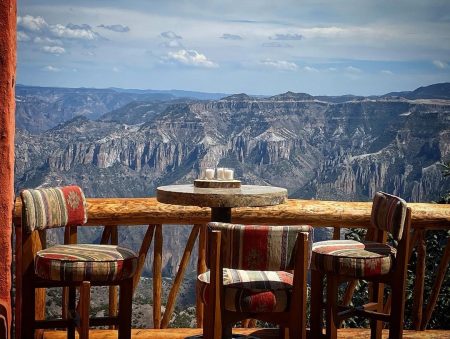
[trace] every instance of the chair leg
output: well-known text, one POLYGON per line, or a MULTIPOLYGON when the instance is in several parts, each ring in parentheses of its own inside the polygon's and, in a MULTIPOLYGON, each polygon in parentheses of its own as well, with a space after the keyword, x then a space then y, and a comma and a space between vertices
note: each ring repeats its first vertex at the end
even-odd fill
POLYGON ((90 300, 90 281, 83 281, 81 284, 80 289, 79 312, 79 317, 80 321, 78 330, 79 334, 79 339, 89 339, 89 322, 90 300))
POLYGON ((231 339, 232 337, 232 324, 223 324, 222 333, 221 339, 231 339))
POLYGON ((71 320, 69 323, 67 330, 67 338, 70 339, 75 339, 75 324, 73 320, 74 320, 76 304, 76 288, 74 287, 69 287, 68 290, 68 299, 67 314, 67 318, 71 320))
MULTIPOLYGON (((383 312, 383 302, 384 288, 384 284, 374 282, 371 287, 371 291, 370 302, 376 302, 378 305, 376 309, 377 312, 383 312)), ((371 334, 371 339, 381 339, 382 335, 383 322, 372 319, 370 320, 371 334)))
POLYGON ((322 330, 323 322, 322 324, 323 301, 323 274, 319 271, 315 270, 311 270, 311 294, 310 309, 311 314, 310 337, 313 338, 320 338, 322 335, 322 330))
POLYGON ((133 279, 128 279, 123 281, 120 285, 119 308, 119 315, 118 313, 119 320, 118 339, 131 339, 131 328, 132 308, 133 286, 133 279))
POLYGON ((337 326, 338 322, 337 317, 338 288, 338 282, 337 277, 327 273, 327 294, 325 310, 326 312, 326 339, 337 339, 337 326))
POLYGON ((391 308, 389 328, 389 338, 396 339, 402 339, 403 335, 404 312, 405 304, 405 284, 400 281, 394 281, 391 292, 392 296, 391 308))
MULTIPOLYGON (((26 281, 24 278, 22 289, 22 303, 21 307, 22 313, 21 325, 20 336, 22 338, 34 338, 35 302, 35 290, 31 283, 26 281)), ((19 338, 16 336, 17 339, 19 338)))

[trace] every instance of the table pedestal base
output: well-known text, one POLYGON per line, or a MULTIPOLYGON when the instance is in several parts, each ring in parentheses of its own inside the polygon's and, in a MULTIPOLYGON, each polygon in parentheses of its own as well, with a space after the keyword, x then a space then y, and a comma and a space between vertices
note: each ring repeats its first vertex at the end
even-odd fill
POLYGON ((212 207, 211 210, 211 221, 216 222, 220 222, 231 223, 231 208, 225 207, 212 207))

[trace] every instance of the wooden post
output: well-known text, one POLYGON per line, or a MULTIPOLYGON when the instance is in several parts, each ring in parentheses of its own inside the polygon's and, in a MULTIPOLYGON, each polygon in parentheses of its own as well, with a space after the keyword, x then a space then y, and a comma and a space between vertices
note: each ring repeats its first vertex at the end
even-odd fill
POLYGON ((162 279, 162 250, 163 240, 162 229, 162 225, 157 225, 155 231, 154 253, 153 272, 153 316, 154 328, 157 329, 161 327, 161 301, 162 279))
POLYGON ((185 248, 178 270, 171 289, 169 294, 167 303, 163 318, 161 324, 161 328, 167 328, 173 312, 175 306, 176 300, 181 283, 186 269, 196 240, 200 229, 200 225, 194 225, 185 248))
POLYGON ((426 252, 425 235, 425 231, 421 230, 418 237, 417 242, 417 258, 416 275, 414 285, 414 295, 412 315, 413 317, 413 323, 412 325, 415 330, 419 330, 422 322, 423 302, 425 279, 426 252))
POLYGON ((0 333, 6 333, 8 338, 10 334, 12 311, 10 294, 12 277, 11 276, 12 248, 11 249, 12 218, 14 198, 14 145, 15 123, 15 93, 16 51, 16 0, 2 0, 0 4, 0 116, 0 161, 1 165, 0 170, 0 246, 2 253, 0 257, 0 333))
MULTIPOLYGON (((113 317, 117 316, 118 310, 118 295, 117 286, 110 286, 109 289, 109 316, 113 317)), ((118 243, 118 227, 119 226, 115 225, 114 226, 110 226, 111 230, 111 236, 110 240, 112 245, 117 245, 118 243)), ((110 326, 110 328, 114 328, 114 326, 110 326)))
POLYGON ((435 280, 429 300, 429 302, 426 307, 425 314, 422 320, 421 330, 425 330, 426 327, 431 317, 431 315, 435 307, 440 290, 445 277, 446 272, 450 261, 450 239, 448 239, 446 247, 440 263, 438 269, 435 280))
MULTIPOLYGON (((198 247, 197 275, 204 273, 207 270, 206 263, 206 239, 207 225, 203 223, 200 227, 200 231, 198 247)), ((196 303, 196 324, 197 328, 203 328, 203 319, 204 305, 201 298, 198 294, 198 290, 197 288, 196 303)), ((197 283, 198 285, 198 280, 197 283)))

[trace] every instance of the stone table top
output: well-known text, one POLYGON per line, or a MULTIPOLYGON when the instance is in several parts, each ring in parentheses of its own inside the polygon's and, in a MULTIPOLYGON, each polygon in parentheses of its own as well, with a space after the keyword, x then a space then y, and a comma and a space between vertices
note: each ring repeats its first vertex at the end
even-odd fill
POLYGON ((176 185, 162 186, 158 187, 156 197, 158 202, 169 204, 189 206, 195 206, 216 208, 249 207, 270 206, 284 203, 287 198, 287 190, 284 188, 269 186, 243 185, 239 188, 198 188, 191 184, 185 185, 176 185))

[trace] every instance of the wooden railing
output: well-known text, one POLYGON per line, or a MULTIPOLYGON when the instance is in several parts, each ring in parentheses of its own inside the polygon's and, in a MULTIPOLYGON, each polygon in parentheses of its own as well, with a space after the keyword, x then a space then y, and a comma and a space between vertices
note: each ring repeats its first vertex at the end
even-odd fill
MULTIPOLYGON (((206 248, 206 224, 210 219, 210 208, 204 208, 169 205, 158 203, 155 198, 88 198, 88 225, 105 225, 101 243, 117 243, 117 225, 149 225, 139 252, 138 272, 134 281, 134 289, 138 284, 150 245, 154 238, 153 279, 153 316, 154 328, 166 328, 169 324, 176 302, 178 292, 196 240, 199 237, 199 250, 197 270, 200 274, 206 270, 205 260, 206 248), (163 224, 194 225, 188 240, 168 298, 165 312, 161 315, 162 260, 163 224)), ((232 214, 232 222, 239 223, 284 225, 289 224, 308 224, 318 227, 335 227, 334 238, 338 237, 340 232, 336 231, 340 228, 370 228, 371 202, 345 202, 289 199, 285 204, 270 207, 252 208, 235 208, 232 214)), ((413 247, 417 248, 418 260, 414 293, 414 313, 413 325, 415 329, 424 331, 432 315, 450 259, 450 240, 447 238, 447 244, 436 275, 431 295, 426 306, 423 299, 425 269, 426 244, 424 240, 425 232, 433 230, 450 230, 450 205, 445 205, 418 203, 411 203, 407 205, 412 208, 412 233, 410 250, 412 254, 413 247)), ((117 291, 113 286, 110 290, 110 313, 116 313, 117 291)), ((203 320, 203 306, 197 297, 197 326, 201 328, 203 320)), ((14 216, 15 226, 20 228, 21 202, 16 201, 14 216)), ((344 296, 344 300, 350 301, 355 285, 350 283, 344 296)), ((389 308, 389 300, 385 307, 389 308)))

